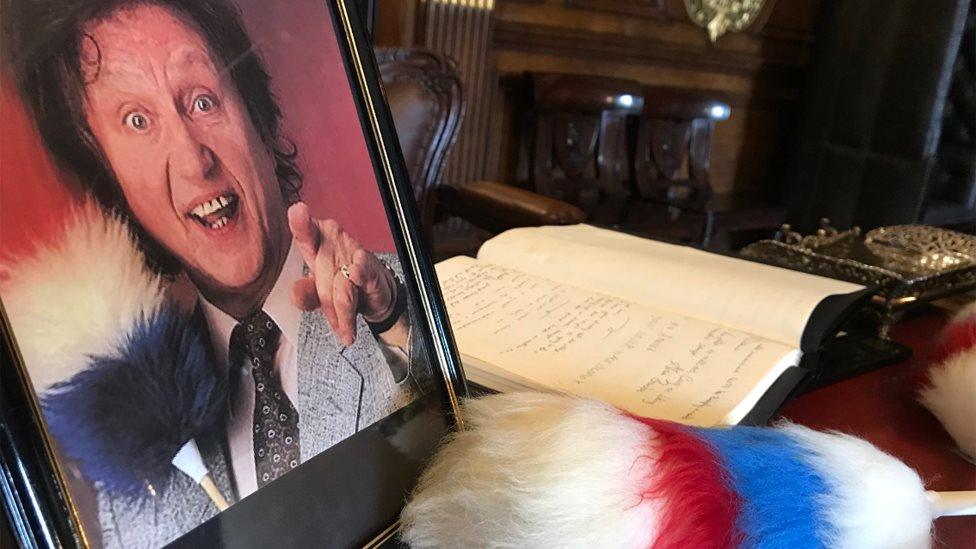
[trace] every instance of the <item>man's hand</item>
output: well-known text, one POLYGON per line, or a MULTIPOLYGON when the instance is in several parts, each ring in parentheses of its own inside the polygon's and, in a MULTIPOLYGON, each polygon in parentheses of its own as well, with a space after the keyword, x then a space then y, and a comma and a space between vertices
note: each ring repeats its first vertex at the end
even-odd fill
POLYGON ((309 269, 309 276, 294 282, 292 297, 295 306, 307 311, 320 309, 344 345, 352 345, 356 335, 356 315, 361 313, 368 322, 378 322, 387 318, 395 304, 396 284, 392 274, 373 254, 367 251, 332 219, 320 220, 311 217, 307 206, 299 201, 288 209, 288 219, 293 238, 309 269))

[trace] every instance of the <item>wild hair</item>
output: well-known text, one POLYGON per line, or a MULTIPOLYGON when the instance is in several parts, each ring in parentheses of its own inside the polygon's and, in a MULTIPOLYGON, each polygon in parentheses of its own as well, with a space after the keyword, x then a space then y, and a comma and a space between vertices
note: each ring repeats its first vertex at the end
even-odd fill
MULTIPOLYGON (((86 79, 96 78, 100 59, 97 44, 86 43, 85 28, 122 10, 141 4, 153 4, 169 9, 191 20, 208 45, 217 63, 227 70, 257 132, 275 158, 275 172, 286 204, 298 200, 303 177, 296 164, 297 148, 280 134, 281 110, 271 90, 271 79, 245 31, 238 8, 226 0, 4 0, 4 49, 15 72, 22 97, 32 112, 42 138, 58 164, 67 170, 107 208, 128 217, 128 210, 119 184, 85 117, 83 96, 86 79)), ((131 224, 153 267, 162 272, 178 271, 178 262, 136 224, 131 224)))

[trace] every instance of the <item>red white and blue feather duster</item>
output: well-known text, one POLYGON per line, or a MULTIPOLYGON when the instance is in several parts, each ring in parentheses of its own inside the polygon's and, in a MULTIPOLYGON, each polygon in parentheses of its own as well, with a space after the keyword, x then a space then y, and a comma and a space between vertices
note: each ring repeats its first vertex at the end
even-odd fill
MULTIPOLYGON (((451 435, 427 468, 401 516, 403 540, 414 548, 488 546, 498 547, 733 548, 929 548, 932 521, 940 515, 976 515, 976 491, 927 493, 921 478, 908 466, 862 439, 838 433, 822 433, 792 423, 769 427, 696 428, 656 419, 638 417, 601 402, 571 397, 534 393, 510 393, 469 400, 463 405, 464 430, 451 435)), ((920 397, 969 456, 976 456, 976 304, 959 315, 942 335, 942 362, 931 371, 930 384, 920 397)))
POLYGON ((466 401, 463 409, 466 429, 452 436, 428 466, 401 517, 404 539, 411 547, 545 547, 550 546, 688 548, 760 547, 765 548, 928 548, 932 521, 937 515, 974 507, 973 494, 963 494, 962 506, 926 491, 920 477, 903 463, 861 439, 837 433, 824 433, 789 424, 773 427, 696 428, 660 420, 636 417, 604 403, 572 397, 537 393, 509 393, 466 401))

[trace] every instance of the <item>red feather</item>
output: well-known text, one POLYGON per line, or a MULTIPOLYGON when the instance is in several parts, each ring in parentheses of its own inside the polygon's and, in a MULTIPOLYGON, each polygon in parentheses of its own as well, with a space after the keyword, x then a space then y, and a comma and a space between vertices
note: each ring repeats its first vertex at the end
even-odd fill
POLYGON ((662 513, 657 537, 652 545, 653 549, 682 549, 692 547, 731 548, 740 546, 743 536, 736 526, 740 505, 740 497, 732 489, 723 468, 710 448, 700 439, 678 424, 654 419, 631 416, 635 419, 651 427, 656 433, 654 444, 658 457, 649 487, 644 490, 643 497, 662 500, 662 513))
POLYGON ((969 350, 976 346, 976 314, 969 314, 950 323, 943 332, 935 356, 935 363, 940 363, 944 361, 955 354, 969 350))

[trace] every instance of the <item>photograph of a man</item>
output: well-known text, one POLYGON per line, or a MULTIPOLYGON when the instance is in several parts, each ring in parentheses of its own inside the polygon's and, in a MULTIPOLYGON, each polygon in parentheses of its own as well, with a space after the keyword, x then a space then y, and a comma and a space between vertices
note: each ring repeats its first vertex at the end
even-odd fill
MULTIPOLYGON (((303 178, 296 165, 298 151, 279 131, 283 112, 271 90, 271 77, 251 43, 236 6, 222 0, 65 0, 33 3, 30 45, 35 49, 18 68, 22 92, 48 149, 105 207, 122 213, 134 228, 151 263, 164 275, 188 279, 198 295, 196 310, 205 323, 217 362, 227 370, 232 396, 226 424, 204 448, 209 467, 231 502, 247 496, 329 447, 385 417, 419 397, 431 374, 411 327, 410 312, 396 254, 378 254, 367 250, 334 220, 315 218, 299 196, 303 178)), ((215 513, 199 490, 170 487, 165 496, 127 503, 99 493, 98 511, 105 545, 151 545, 177 537, 215 513)))

